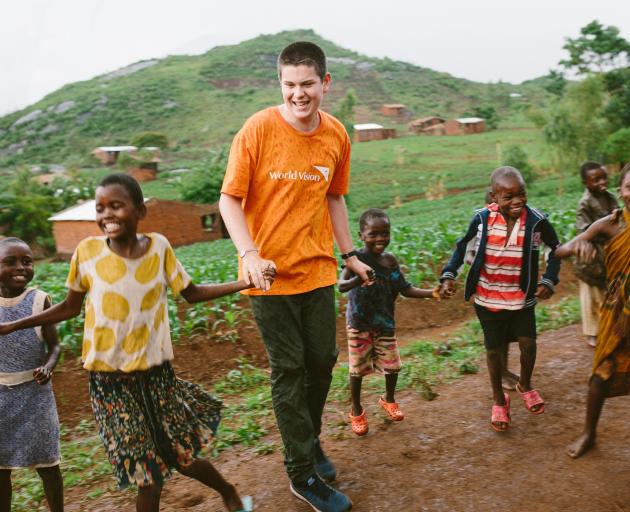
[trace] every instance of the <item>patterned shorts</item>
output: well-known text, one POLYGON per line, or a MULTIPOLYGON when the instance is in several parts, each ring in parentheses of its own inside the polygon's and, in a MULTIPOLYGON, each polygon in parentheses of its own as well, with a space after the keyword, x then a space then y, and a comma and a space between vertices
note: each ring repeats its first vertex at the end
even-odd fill
POLYGON ((376 372, 386 374, 399 372, 401 367, 401 361, 396 339, 393 332, 367 331, 363 331, 347 326, 347 335, 349 355, 349 372, 351 376, 360 377, 376 372))
POLYGON ((127 374, 100 372, 89 372, 89 387, 92 406, 102 442, 121 489, 131 485, 144 486, 156 484, 161 485, 171 474, 171 469, 189 465, 216 432, 220 419, 221 401, 206 392, 200 387, 176 377, 172 365, 168 362, 146 371, 127 374))

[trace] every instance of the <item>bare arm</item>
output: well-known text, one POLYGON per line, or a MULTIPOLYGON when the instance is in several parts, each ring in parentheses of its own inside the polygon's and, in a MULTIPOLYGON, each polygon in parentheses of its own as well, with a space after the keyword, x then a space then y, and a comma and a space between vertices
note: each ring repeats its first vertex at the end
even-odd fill
POLYGON ((218 284, 205 284, 197 285, 193 283, 180 292, 182 296, 188 303, 194 303, 208 301, 243 290, 243 289, 252 288, 252 284, 248 283, 244 280, 218 284))
POLYGON ((438 298, 439 296, 437 292, 439 290, 439 286, 434 289, 423 289, 412 286, 400 292, 402 296, 409 298, 438 298))
POLYGON ((614 219, 614 214, 601 218, 592 224, 584 231, 568 242, 559 246, 555 251, 555 256, 559 258, 565 258, 575 254, 581 261, 591 262, 595 255, 595 250, 590 242, 600 235, 608 239, 613 238, 619 231, 614 219))
POLYGON ((63 301, 35 315, 23 318, 10 323, 0 324, 0 335, 7 334, 16 330, 59 323, 79 315, 81 311, 85 293, 72 290, 68 290, 68 294, 63 301))
MULTIPOLYGON (((47 346, 48 357, 44 365, 38 368, 34 372, 34 377, 37 383, 41 385, 45 384, 49 381, 56 366, 61 352, 57 330, 55 324, 47 324, 42 327, 42 333, 44 341, 47 346)), ((44 305, 44 310, 51 308, 52 304, 49 298, 46 298, 44 305)))
MULTIPOLYGON (((331 194, 327 194, 327 200, 328 208, 332 224, 334 236, 338 247, 342 254, 350 252, 353 246, 348 224, 347 209, 343 195, 331 194)), ((346 267, 356 274, 365 283, 372 283, 374 279, 371 279, 369 274, 372 268, 362 262, 356 256, 352 256, 345 261, 346 267)))
POLYGON ((263 259, 260 255, 251 236, 242 207, 242 199, 238 197, 222 193, 219 202, 219 206, 222 217, 232 240, 239 254, 245 251, 247 251, 242 259, 242 264, 243 278, 246 284, 253 284, 254 287, 266 291, 270 289, 271 283, 265 279, 264 274, 266 269, 271 268, 276 269, 276 265, 273 261, 263 259))
POLYGON ((361 285, 362 281, 359 276, 354 274, 346 267, 343 270, 338 281, 338 285, 339 291, 343 293, 347 292, 356 287, 361 285))

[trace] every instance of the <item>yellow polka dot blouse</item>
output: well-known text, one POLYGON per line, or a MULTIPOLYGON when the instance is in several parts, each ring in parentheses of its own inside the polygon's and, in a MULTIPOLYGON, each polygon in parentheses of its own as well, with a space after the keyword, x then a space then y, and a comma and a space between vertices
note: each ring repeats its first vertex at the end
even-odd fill
POLYGON ((167 285, 176 296, 191 283, 191 279, 177 259, 167 239, 159 233, 146 234, 150 241, 150 246, 145 255, 136 259, 122 257, 112 252, 106 242, 105 236, 87 238, 78 245, 72 258, 66 285, 70 289, 88 294, 86 305, 82 358, 86 370, 106 372, 117 371, 129 372, 147 369, 173 359, 173 354, 167 310, 167 285))

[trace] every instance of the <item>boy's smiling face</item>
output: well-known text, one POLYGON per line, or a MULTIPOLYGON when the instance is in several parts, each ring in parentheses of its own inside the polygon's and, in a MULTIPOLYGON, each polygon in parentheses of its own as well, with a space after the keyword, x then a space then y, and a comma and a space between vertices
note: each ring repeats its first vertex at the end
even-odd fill
POLYGON ((23 243, 17 242, 10 242, 0 246, 0 286, 2 289, 2 295, 8 297, 15 296, 22 292, 22 291, 33 278, 34 274, 33 259, 33 255, 29 246, 23 243))
POLYGON ((515 177, 504 176, 497 181, 494 185, 490 195, 493 200, 498 206, 500 211, 505 218, 515 219, 519 218, 523 209, 527 203, 527 196, 525 184, 522 180, 515 177))
POLYGON ((282 113, 286 120, 297 129, 308 132, 316 128, 318 121, 318 111, 323 99, 324 94, 328 91, 331 79, 330 74, 326 73, 323 82, 312 65, 282 65, 280 78, 283 101, 282 113))
POLYGON ((599 168, 586 171, 585 176, 583 182, 589 191, 595 195, 600 195, 604 193, 607 189, 608 181, 608 175, 606 170, 603 166, 599 168))
POLYGON ((371 217, 366 220, 365 224, 359 234, 360 238, 364 243, 365 247, 369 253, 379 255, 383 253, 390 242, 390 223, 387 218, 381 217, 371 217))

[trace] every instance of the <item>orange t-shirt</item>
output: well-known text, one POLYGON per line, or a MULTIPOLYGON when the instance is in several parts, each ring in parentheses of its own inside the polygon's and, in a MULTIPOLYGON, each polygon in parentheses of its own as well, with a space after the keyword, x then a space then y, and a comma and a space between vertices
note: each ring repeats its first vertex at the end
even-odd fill
MULTIPOLYGON (((288 295, 302 293, 334 284, 337 278, 337 262, 333 254, 333 231, 326 198, 327 194, 344 195, 348 192, 350 160, 350 141, 343 125, 331 115, 320 111, 320 124, 314 132, 304 133, 292 127, 282 116, 278 107, 271 107, 257 113, 247 120, 232 142, 222 193, 243 199, 243 209, 250 232, 261 257, 275 261, 277 268, 276 280, 267 295, 288 295)), ((244 292, 253 295, 263 294, 260 290, 251 289, 244 292)))

